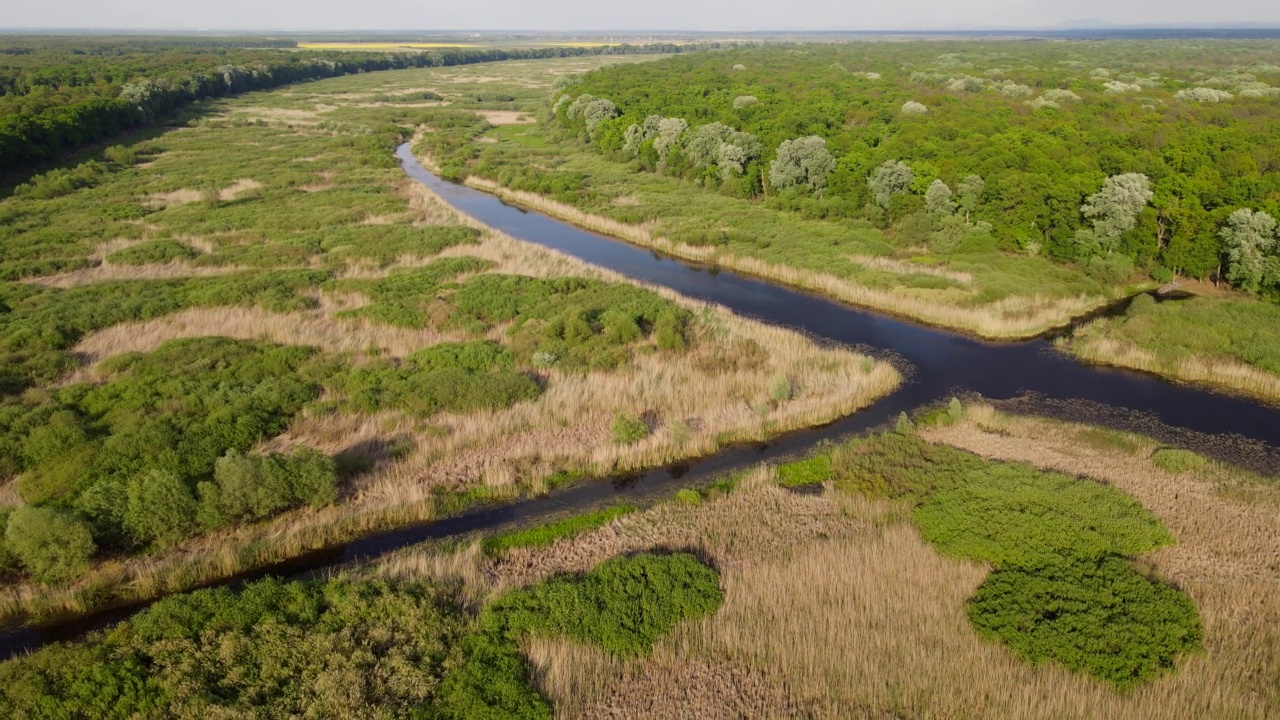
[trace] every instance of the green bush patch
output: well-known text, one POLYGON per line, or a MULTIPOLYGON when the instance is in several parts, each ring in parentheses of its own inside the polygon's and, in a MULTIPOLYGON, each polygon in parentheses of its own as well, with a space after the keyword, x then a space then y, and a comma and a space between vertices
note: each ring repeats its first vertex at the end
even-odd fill
POLYGON ((1131 688, 1173 667, 1178 656, 1198 649, 1203 632, 1194 602, 1177 590, 1135 571, 1128 560, 1112 555, 1096 558, 1070 557, 1029 567, 998 568, 980 587, 968 605, 969 618, 984 636, 1006 642, 1015 653, 1034 664, 1054 659, 1074 671, 1086 672, 1122 688, 1131 688))
MULTIPOLYGON (((1128 559, 1174 541, 1158 520, 1131 497, 1108 485, 1018 464, 989 461, 957 449, 931 445, 915 437, 894 432, 851 442, 829 453, 791 464, 790 473, 800 478, 827 458, 837 488, 915 501, 913 517, 923 537, 946 554, 992 563, 996 568, 970 601, 969 617, 982 635, 1005 642, 1020 656, 1033 663, 1053 660, 1127 689, 1172 668, 1177 657, 1200 647, 1203 630, 1193 601, 1173 588, 1134 570, 1128 559)), ((1133 437, 1101 430, 1087 438, 1111 445, 1137 446, 1133 437)))
POLYGON ((141 243, 106 255, 106 260, 111 263, 132 265, 159 264, 182 260, 190 260, 195 258, 200 254, 186 244, 171 240, 161 239, 141 243))
POLYGON ((777 470, 778 481, 782 486, 791 487, 822 483, 832 478, 833 474, 831 456, 827 454, 820 454, 799 460, 778 465, 777 470))
POLYGON ((486 553, 490 555, 498 555, 516 547, 525 547, 534 548, 547 546, 558 540, 577 536, 603 526, 617 518, 630 514, 636 510, 635 506, 623 504, 611 507, 591 513, 577 515, 555 522, 526 529, 513 531, 492 536, 485 539, 483 546, 486 553))
POLYGON ((1168 472, 1178 474, 1205 472, 1209 465, 1207 458, 1192 451, 1173 448, 1167 448, 1156 451, 1152 456, 1152 462, 1158 467, 1168 472))
POLYGON ((681 621, 710 614, 724 602, 717 573, 686 552, 666 555, 640 555, 609 560, 584 576, 558 578, 505 595, 480 614, 476 630, 462 641, 450 663, 452 669, 442 682, 437 706, 444 717, 551 717, 551 705, 528 685, 528 667, 519 652, 519 643, 530 634, 569 637, 580 642, 591 643, 622 657, 633 657, 648 652, 654 642, 681 621))

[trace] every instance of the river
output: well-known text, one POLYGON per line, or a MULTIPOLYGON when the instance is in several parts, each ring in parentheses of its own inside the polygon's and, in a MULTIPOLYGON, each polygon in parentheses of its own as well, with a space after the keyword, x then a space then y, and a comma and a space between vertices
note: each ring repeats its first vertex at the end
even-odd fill
MULTIPOLYGON (((262 576, 302 577, 344 564, 369 560, 421 542, 512 525, 523 525, 568 512, 587 511, 618 501, 642 502, 666 495, 681 487, 701 485, 726 472, 808 450, 823 440, 835 439, 891 422, 898 414, 957 396, 977 394, 1017 410, 1028 410, 1106 426, 1143 431, 1224 459, 1269 472, 1280 470, 1280 408, 1166 381, 1147 374, 1086 364, 1058 351, 1045 338, 1018 342, 987 342, 943 330, 924 327, 758 279, 688 263, 504 203, 495 196, 441 179, 424 169, 405 143, 395 153, 406 173, 460 211, 510 236, 559 251, 635 279, 726 307, 738 314, 800 330, 818 339, 859 347, 896 362, 907 376, 902 386, 870 407, 825 426, 792 432, 769 442, 728 448, 713 456, 604 481, 588 481, 541 497, 479 507, 452 517, 365 536, 346 545, 320 550, 215 584, 236 585, 262 576)), ((58 622, 0 632, 0 659, 55 641, 69 639, 117 621, 150 604, 144 601, 58 622)))

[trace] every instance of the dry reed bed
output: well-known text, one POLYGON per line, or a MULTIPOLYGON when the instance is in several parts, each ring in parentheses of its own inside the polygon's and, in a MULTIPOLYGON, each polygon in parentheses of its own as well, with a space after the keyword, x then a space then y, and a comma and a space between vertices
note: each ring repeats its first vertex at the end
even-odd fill
POLYGON ((633 225, 591 214, 531 192, 510 190, 491 180, 472 176, 466 179, 467 185, 587 229, 620 238, 638 245, 657 249, 683 259, 712 264, 828 295, 842 301, 937 326, 955 329, 994 339, 1014 339, 1030 337, 1067 324, 1073 319, 1096 309, 1108 301, 1106 297, 1082 295, 1066 298, 1050 298, 1039 296, 1013 296, 978 307, 970 307, 921 298, 899 292, 873 289, 832 275, 775 264, 755 258, 735 255, 717 247, 696 247, 654 235, 652 223, 633 225))
POLYGON ((1229 358, 1197 356, 1166 360, 1160 358, 1154 353, 1127 342, 1105 337, 1090 337, 1086 340, 1058 344, 1069 352, 1089 362, 1144 371, 1185 382, 1210 386, 1273 402, 1280 401, 1280 376, 1229 358))
POLYGON ((537 550, 517 548, 499 560, 486 559, 476 545, 454 554, 408 553, 383 562, 378 571, 393 576, 461 579, 478 599, 558 573, 583 571, 616 554, 656 548, 693 548, 717 564, 727 601, 715 616, 682 625, 646 658, 629 662, 563 639, 533 638, 525 645, 537 685, 555 702, 560 717, 732 717, 1215 718, 1268 718, 1280 711, 1280 543, 1276 491, 1259 505, 1225 498, 1217 481, 1172 475, 1156 468, 1147 456, 1153 445, 1136 455, 1093 449, 1076 439, 1083 427, 1033 419, 1007 418, 979 405, 959 425, 926 430, 927 438, 998 458, 1097 477, 1133 494, 1162 518, 1179 543, 1143 558, 1194 598, 1205 620, 1206 652, 1184 658, 1174 672, 1128 693, 1053 664, 1032 668, 1001 645, 980 640, 967 619, 966 603, 988 572, 981 564, 940 557, 907 522, 905 506, 844 496, 831 490, 819 497, 794 495, 769 484, 769 470, 759 470, 730 495, 695 506, 672 502, 618 519, 596 531, 537 550))
MULTIPOLYGON (((555 470, 571 467, 594 473, 661 465, 713 451, 723 439, 756 440, 800 427, 823 423, 854 411, 896 388, 901 377, 892 366, 843 349, 821 347, 798 333, 738 318, 722 308, 696 303, 664 289, 650 289, 699 313, 698 335, 684 356, 638 356, 630 366, 611 373, 574 374, 551 371, 549 389, 541 398, 500 411, 436 416, 425 422, 396 413, 323 415, 299 418, 285 434, 263 445, 262 450, 286 449, 297 444, 364 455, 384 462, 351 486, 339 504, 319 511, 295 511, 262 523, 225 530, 153 556, 100 563, 78 582, 54 587, 24 584, 0 588, 0 620, 28 615, 82 613, 107 599, 140 600, 186 589, 390 526, 431 519, 438 510, 437 492, 487 485, 500 495, 518 493, 517 482, 537 483, 555 470), (618 412, 644 413, 655 426, 650 437, 629 447, 613 444, 608 427, 618 412), (722 372, 721 360, 734 360, 747 340, 759 348, 761 360, 755 365, 722 372), (793 380, 793 398, 773 408, 768 402, 770 381, 779 374, 793 380), (414 438, 414 451, 398 461, 384 458, 386 440, 414 438)), ((215 333, 247 338, 261 337, 343 349, 363 349, 370 340, 404 351, 417 342, 412 333, 332 318, 332 313, 359 301, 325 294, 317 311, 279 315, 243 308, 202 309, 94 334, 78 348, 95 358, 132 349, 146 349, 171 338, 215 333)), ((478 244, 448 249, 447 255, 473 255, 491 260, 499 271, 545 277, 575 275, 628 283, 622 276, 496 233, 455 212, 417 183, 400 189, 409 196, 411 211, 420 222, 463 222, 485 230, 478 244)))
POLYGON ((244 272, 246 268, 232 265, 196 267, 184 261, 173 261, 168 263, 135 265, 123 264, 114 264, 104 261, 98 265, 57 274, 30 278, 22 281, 33 285, 65 289, 72 287, 108 281, 120 281, 175 279, 198 277, 211 277, 244 272))
POLYGON ((148 352, 173 339, 212 336, 221 336, 246 340, 265 340, 282 344, 310 345, 332 352, 365 352, 375 348, 383 356, 403 357, 425 346, 441 342, 466 340, 467 335, 427 329, 412 329, 387 326, 360 319, 342 319, 333 317, 333 310, 322 308, 302 312, 274 313, 255 307, 197 307, 150 320, 120 324, 88 335, 75 346, 74 352, 89 364, 126 352, 148 352))

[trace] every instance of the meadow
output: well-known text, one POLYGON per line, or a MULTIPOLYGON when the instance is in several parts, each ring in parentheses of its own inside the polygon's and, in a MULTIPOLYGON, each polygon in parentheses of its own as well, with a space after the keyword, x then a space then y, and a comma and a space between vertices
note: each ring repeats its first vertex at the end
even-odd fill
POLYGON ((155 597, 397 524, 437 517, 464 504, 537 493, 566 477, 587 478, 665 464, 847 415, 896 387, 900 377, 890 364, 740 318, 505 237, 458 215, 400 171, 390 153, 440 102, 485 106, 436 77, 441 70, 374 73, 194 105, 181 127, 135 145, 107 148, 69 183, 58 170, 0 203, 5 250, 0 258, 4 366, 0 463, 5 525, 0 615, 10 620, 74 613, 114 602, 155 597))

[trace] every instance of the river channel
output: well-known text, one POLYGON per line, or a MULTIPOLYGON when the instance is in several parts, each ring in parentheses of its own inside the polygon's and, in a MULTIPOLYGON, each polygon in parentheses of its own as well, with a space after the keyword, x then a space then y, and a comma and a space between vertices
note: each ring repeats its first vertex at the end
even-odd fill
MULTIPOLYGON (((800 330, 821 340, 859 347, 897 363, 906 376, 902 386, 870 407, 825 426, 792 432, 769 442, 727 448, 713 456, 605 481, 588 481, 536 498, 479 507, 448 518, 372 534, 341 546, 320 550, 217 583, 233 586, 262 576, 302 577, 341 565, 375 558, 414 544, 512 525, 525 525, 569 512, 588 511, 617 501, 644 502, 753 464, 802 452, 825 440, 833 440, 890 422, 900 414, 956 396, 974 395, 1080 421, 1164 434, 1185 445, 1189 437, 1197 449, 1233 462, 1245 451, 1253 468, 1275 472, 1280 466, 1280 408, 1166 381, 1147 374, 1086 364, 1054 349, 1044 338, 1015 342, 987 342, 948 331, 921 326, 758 279, 688 263, 507 204, 493 195, 440 179, 423 167, 404 143, 395 153, 406 173, 462 213, 513 237, 552 249, 638 280, 674 290, 686 296, 721 305, 740 315, 800 330)), ((0 632, 0 659, 109 625, 150 604, 144 602, 105 610, 77 618, 0 632)))

